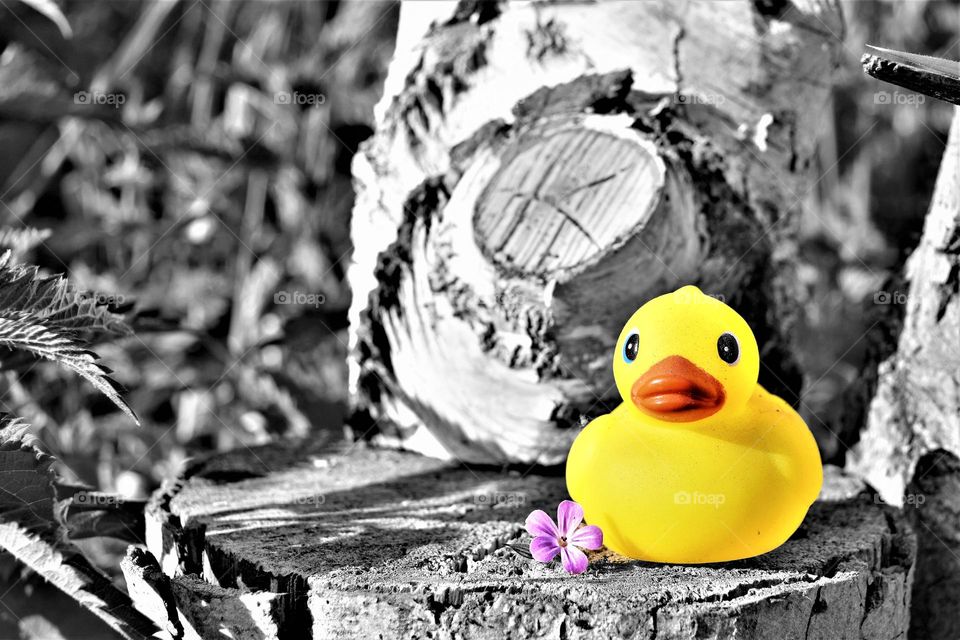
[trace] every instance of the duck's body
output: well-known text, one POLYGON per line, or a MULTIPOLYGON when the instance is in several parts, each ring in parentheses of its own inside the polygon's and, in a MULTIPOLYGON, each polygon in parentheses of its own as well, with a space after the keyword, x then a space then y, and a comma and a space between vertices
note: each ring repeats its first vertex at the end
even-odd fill
POLYGON ((605 546, 627 557, 651 561, 677 563, 710 563, 754 556, 779 547, 798 528, 821 486, 822 474, 816 443, 802 419, 782 400, 759 387, 742 412, 713 420, 707 425, 664 423, 648 418, 633 416, 624 406, 591 422, 575 441, 567 461, 568 490, 572 498, 584 507, 586 521, 603 529, 605 546))
MULTIPOLYGON (((584 507, 586 521, 602 528, 606 546, 625 556, 649 561, 679 563, 713 563, 755 556, 780 546, 800 525, 822 484, 822 468, 815 440, 799 415, 783 401, 756 384, 756 370, 747 362, 745 377, 753 379, 745 393, 742 382, 705 358, 702 349, 667 344, 652 348, 645 362, 638 347, 634 361, 626 359, 614 368, 621 391, 628 399, 610 414, 595 419, 578 436, 567 459, 567 483, 570 496, 584 507), (647 366, 630 369, 635 361, 647 366)), ((704 303, 715 316, 680 336, 697 341, 700 333, 709 337, 718 331, 710 325, 720 321, 715 303, 737 315, 720 302, 704 303)), ((670 320, 666 330, 691 319, 677 316, 661 303, 647 322, 670 320)), ((744 324, 735 326, 749 358, 757 348, 744 324)), ((640 335, 657 333, 654 327, 644 325, 643 309, 637 313, 640 335)), ((691 309, 680 307, 679 316, 689 316, 691 309)))

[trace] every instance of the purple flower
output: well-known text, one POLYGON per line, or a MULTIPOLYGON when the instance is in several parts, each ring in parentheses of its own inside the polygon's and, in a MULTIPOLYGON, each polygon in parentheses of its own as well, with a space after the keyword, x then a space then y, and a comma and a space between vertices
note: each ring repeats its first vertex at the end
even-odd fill
POLYGON ((572 574, 579 574, 586 570, 588 563, 587 555, 580 549, 597 550, 603 545, 603 537, 601 529, 593 524, 577 529, 583 520, 583 508, 576 502, 565 500, 559 504, 557 515, 558 525, 545 511, 537 510, 530 513, 526 520, 526 530, 534 537, 530 544, 530 552, 537 561, 550 563, 559 553, 565 570, 572 574))

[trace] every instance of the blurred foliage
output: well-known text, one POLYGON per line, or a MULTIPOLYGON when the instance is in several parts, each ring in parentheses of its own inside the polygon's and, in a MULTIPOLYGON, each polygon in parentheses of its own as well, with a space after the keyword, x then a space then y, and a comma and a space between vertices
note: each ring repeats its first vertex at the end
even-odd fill
POLYGON ((0 407, 27 420, 61 461, 65 477, 142 498, 182 459, 196 453, 261 442, 275 436, 341 428, 345 407, 345 330, 348 295, 343 282, 352 194, 349 167, 359 143, 367 137, 392 47, 398 12, 396 4, 383 2, 73 2, 61 4, 69 29, 23 3, 0 4, 0 213, 5 226, 43 231, 17 258, 40 266, 45 274, 63 273, 100 303, 123 312, 135 334, 95 348, 128 391, 125 396, 144 424, 138 428, 89 385, 43 364, 4 374, 0 407))

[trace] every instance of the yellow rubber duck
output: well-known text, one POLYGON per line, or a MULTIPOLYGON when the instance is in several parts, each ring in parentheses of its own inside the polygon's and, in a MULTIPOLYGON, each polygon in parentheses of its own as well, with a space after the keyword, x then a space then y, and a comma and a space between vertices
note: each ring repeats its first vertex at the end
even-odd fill
POLYGON ((583 506, 586 521, 602 528, 605 546, 622 555, 646 561, 691 564, 722 562, 755 556, 779 547, 799 526, 822 485, 822 467, 817 445, 802 418, 780 398, 767 392, 758 384, 759 354, 756 340, 746 321, 730 307, 690 285, 649 301, 633 314, 617 341, 613 362, 615 382, 624 401, 613 412, 591 421, 574 441, 567 460, 566 478, 569 495, 583 506))

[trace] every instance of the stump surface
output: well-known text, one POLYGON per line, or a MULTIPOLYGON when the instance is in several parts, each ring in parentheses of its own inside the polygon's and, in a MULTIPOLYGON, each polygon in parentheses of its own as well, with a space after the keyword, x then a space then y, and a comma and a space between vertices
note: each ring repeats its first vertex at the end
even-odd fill
MULTIPOLYGON (((587 574, 569 577, 555 564, 547 566, 520 556, 510 545, 527 546, 524 517, 536 507, 551 512, 566 495, 563 478, 469 468, 408 453, 372 449, 315 447, 273 447, 230 453, 193 466, 183 478, 154 499, 148 523, 148 545, 180 590, 197 576, 237 594, 231 606, 241 599, 273 602, 272 615, 280 637, 339 637, 350 638, 439 637, 504 638, 554 637, 719 638, 899 638, 906 632, 914 541, 898 514, 862 493, 858 484, 829 473, 825 492, 797 534, 780 549, 760 557, 722 565, 674 566, 629 561, 604 551, 593 556, 587 574)), ((273 637, 268 624, 259 637, 273 637)))

